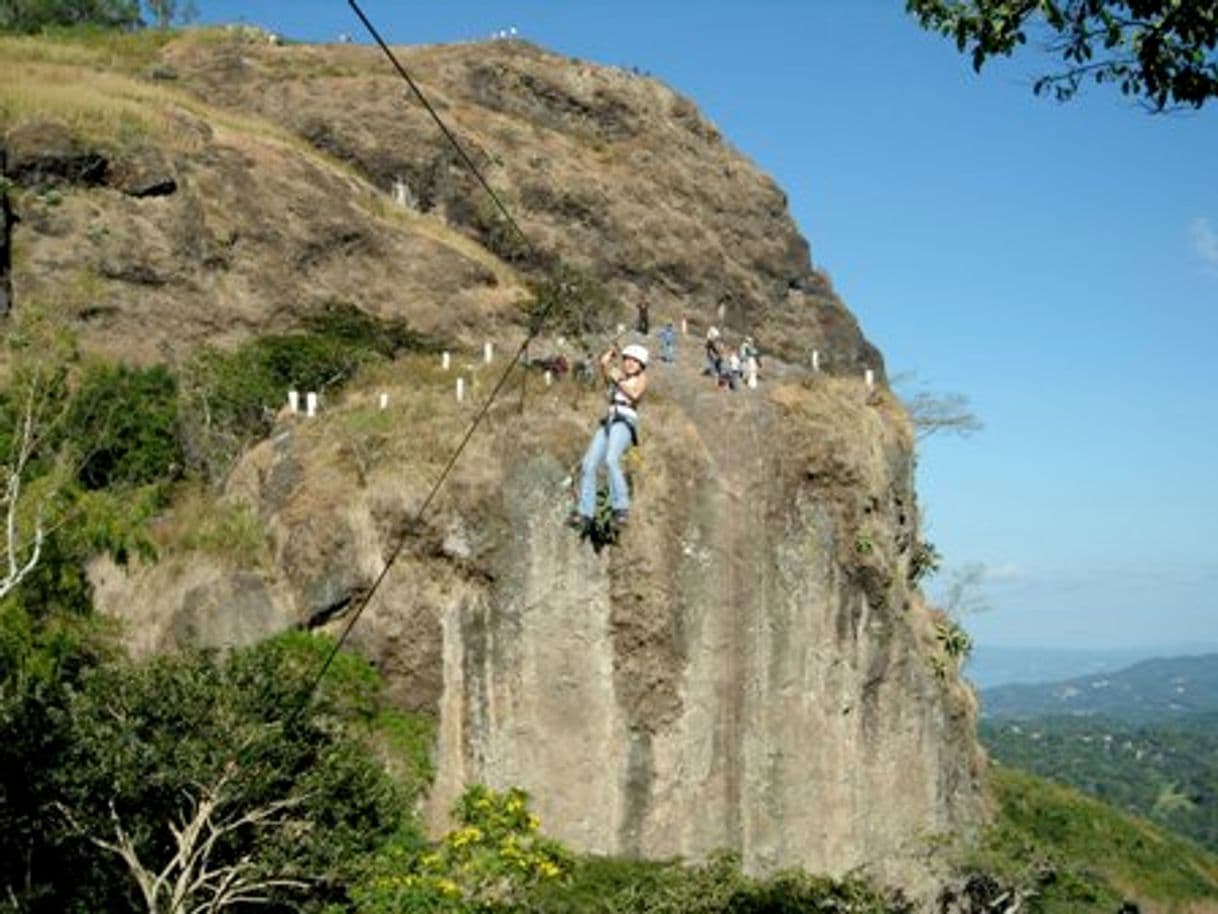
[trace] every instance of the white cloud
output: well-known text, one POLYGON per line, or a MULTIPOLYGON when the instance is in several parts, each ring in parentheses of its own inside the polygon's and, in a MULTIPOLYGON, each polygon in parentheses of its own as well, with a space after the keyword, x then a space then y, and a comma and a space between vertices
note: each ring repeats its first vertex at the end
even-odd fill
POLYGON ((1190 225, 1190 237, 1194 251, 1208 267, 1218 269, 1218 233, 1207 218, 1200 217, 1193 220, 1190 225))

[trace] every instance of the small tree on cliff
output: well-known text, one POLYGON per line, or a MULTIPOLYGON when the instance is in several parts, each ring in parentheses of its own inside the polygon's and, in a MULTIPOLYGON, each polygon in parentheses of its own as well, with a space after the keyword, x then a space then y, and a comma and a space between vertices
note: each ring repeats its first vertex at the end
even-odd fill
POLYGON ((1160 112, 1176 106, 1199 108, 1218 95, 1218 5, 1212 0, 907 0, 907 10, 918 18, 922 26, 953 38, 960 52, 970 51, 975 71, 994 55, 1008 56, 1028 39, 1029 32, 1042 36, 1048 53, 1062 60, 1065 68, 1039 77, 1034 84, 1036 94, 1051 93, 1059 100, 1071 99, 1085 82, 1117 84, 1123 94, 1137 98, 1153 111, 1160 112))
POLYGON ((161 29, 169 28, 174 22, 188 23, 197 17, 198 11, 196 4, 191 0, 147 0, 147 6, 154 22, 161 29))

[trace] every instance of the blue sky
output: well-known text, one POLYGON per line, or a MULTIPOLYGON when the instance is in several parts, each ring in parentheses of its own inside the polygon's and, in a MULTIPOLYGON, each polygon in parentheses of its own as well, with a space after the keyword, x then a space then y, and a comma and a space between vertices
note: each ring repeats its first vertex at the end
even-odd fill
MULTIPOLYGON (((362 0, 363 9, 394 44, 475 39, 514 25, 524 37, 571 56, 645 69, 694 99, 730 140, 788 190, 794 216, 843 298, 886 357, 890 374, 916 371, 923 388, 966 393, 987 427, 972 439, 930 438, 922 446, 918 478, 928 534, 954 568, 984 562, 989 610, 966 621, 983 644, 1057 646, 1218 645, 1218 359, 1218 103, 1203 112, 1153 118, 1106 89, 1062 105, 1031 95, 1030 80, 1043 60, 1035 54, 991 65, 978 77, 950 42, 921 31, 898 0, 805 0, 801 2, 454 2, 423 4, 362 0)), ((343 31, 365 39, 343 0, 245 3, 200 0, 204 21, 252 21, 300 39, 330 41, 343 31)))

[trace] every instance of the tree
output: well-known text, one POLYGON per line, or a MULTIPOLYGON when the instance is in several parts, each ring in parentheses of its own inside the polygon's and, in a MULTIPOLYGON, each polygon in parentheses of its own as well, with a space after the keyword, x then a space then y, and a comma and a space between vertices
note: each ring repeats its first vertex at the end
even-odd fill
POLYGON ((28 32, 34 32, 52 26, 96 26, 104 28, 133 29, 140 26, 139 0, 0 0, 0 29, 28 32))
POLYGON ((4 462, 0 469, 0 511, 4 528, 0 538, 4 557, 0 565, 0 601, 32 574, 41 558, 49 526, 55 523, 55 515, 62 510, 60 495, 68 479, 63 451, 55 446, 55 440, 64 420, 68 399, 68 377, 76 358, 74 340, 54 321, 32 308, 11 331, 7 340, 11 354, 10 383, 0 395, 0 453, 4 462))
POLYGON ((919 440, 940 432, 954 434, 966 437, 983 428, 983 423, 970 407, 968 397, 958 393, 946 393, 938 394, 922 390, 903 402, 914 424, 916 436, 919 440))
POLYGON ((917 372, 905 372, 894 377, 891 383, 894 388, 902 388, 901 400, 914 425, 916 438, 920 440, 936 433, 948 433, 966 437, 983 428, 984 424, 972 409, 967 395, 949 392, 945 393, 920 390, 910 394, 903 392, 907 386, 917 381, 917 372))
POLYGON ((147 5, 155 23, 160 28, 165 29, 171 26, 175 21, 184 23, 193 20, 197 15, 197 8, 193 0, 147 0, 147 5))
POLYGON ((1030 31, 1044 37, 1047 51, 1064 62, 1065 69, 1038 77, 1033 85, 1036 94, 1051 93, 1059 100, 1071 99, 1086 81, 1117 84, 1124 95, 1136 97, 1155 112, 1183 106, 1199 108, 1218 95, 1218 5, 1211 0, 907 0, 907 10, 916 16, 923 27, 953 38, 960 52, 970 51, 976 72, 994 55, 1008 56, 1028 39, 1030 31))
POLYGON ((86 672, 64 711, 61 755, 57 759, 54 813, 45 827, 54 837, 53 857, 87 862, 56 882, 60 910, 142 910, 152 914, 190 914, 273 903, 296 910, 315 910, 342 897, 360 859, 405 825, 405 797, 360 740, 379 707, 381 682, 369 665, 351 655, 340 654, 313 702, 301 703, 329 643, 306 634, 294 634, 221 658, 206 652, 186 652, 135 665, 117 661, 86 672))

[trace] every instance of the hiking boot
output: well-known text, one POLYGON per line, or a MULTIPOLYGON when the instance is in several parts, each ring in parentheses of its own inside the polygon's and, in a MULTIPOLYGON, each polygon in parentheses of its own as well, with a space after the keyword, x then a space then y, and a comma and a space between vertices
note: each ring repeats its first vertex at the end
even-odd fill
POLYGON ((615 526, 622 528, 627 526, 629 521, 629 512, 626 510, 615 510, 613 513, 613 519, 615 526))
POLYGON ((584 516, 577 511, 572 511, 568 517, 567 524, 571 529, 582 532, 592 523, 591 519, 584 516))

